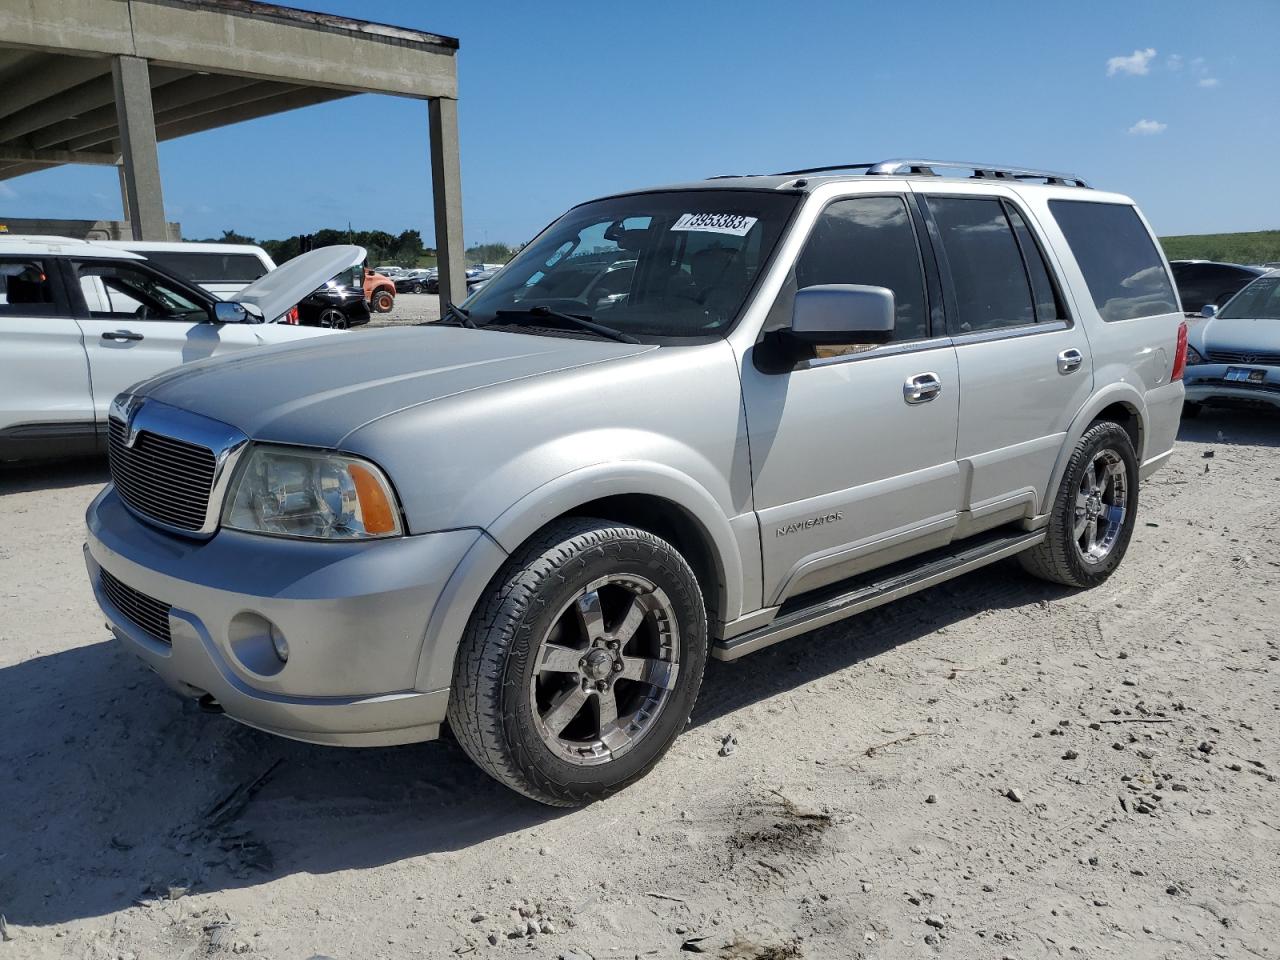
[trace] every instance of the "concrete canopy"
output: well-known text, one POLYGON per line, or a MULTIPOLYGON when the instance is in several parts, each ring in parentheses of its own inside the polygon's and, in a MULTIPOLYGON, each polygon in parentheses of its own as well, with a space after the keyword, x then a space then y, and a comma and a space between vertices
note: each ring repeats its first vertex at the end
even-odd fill
POLYGON ((0 180, 67 163, 119 165, 125 212, 136 239, 165 239, 165 223, 156 142, 361 93, 381 93, 427 100, 442 297, 465 293, 456 117, 458 40, 425 32, 246 0, 0 0, 0 180))

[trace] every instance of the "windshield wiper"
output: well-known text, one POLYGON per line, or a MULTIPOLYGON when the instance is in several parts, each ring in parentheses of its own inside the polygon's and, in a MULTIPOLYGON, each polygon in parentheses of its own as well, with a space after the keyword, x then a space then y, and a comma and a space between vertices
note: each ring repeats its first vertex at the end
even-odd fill
POLYGON ((597 322, 588 316, 583 316, 562 312, 543 305, 538 305, 523 309, 496 311, 495 317, 513 318, 521 316, 531 316, 537 318, 554 318, 605 337, 621 342, 638 344, 642 341, 624 332, 597 322))
POLYGON ((478 325, 471 318, 469 312, 456 305, 451 301, 445 301, 445 316, 453 318, 453 322, 465 327, 476 329, 478 325))

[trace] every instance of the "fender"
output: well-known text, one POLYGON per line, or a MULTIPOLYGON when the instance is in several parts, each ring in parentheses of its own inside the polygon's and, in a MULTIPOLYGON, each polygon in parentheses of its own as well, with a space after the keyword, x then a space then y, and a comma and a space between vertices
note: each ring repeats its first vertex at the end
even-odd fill
MULTIPOLYGON (((450 687, 456 651, 470 616, 491 580, 513 551, 545 524, 586 503, 612 495, 643 494, 668 500, 696 519, 704 538, 710 545, 724 588, 725 619, 734 619, 741 614, 743 579, 741 550, 728 517, 708 491, 690 477, 666 465, 650 461, 632 460, 600 463, 576 469, 547 482, 524 495, 485 527, 485 535, 471 548, 451 576, 430 617, 420 657, 416 689, 434 691, 450 687)), ((754 515, 749 515, 754 529, 754 515)))
MULTIPOLYGON (((1139 442, 1135 451, 1139 465, 1143 460, 1143 445, 1146 435, 1148 418, 1146 402, 1143 394, 1127 382, 1113 382, 1094 394, 1079 410, 1068 428, 1064 442, 1053 469, 1048 487, 1043 493, 1041 502, 1047 506, 1052 504, 1075 446, 1088 427, 1102 410, 1116 403, 1122 403, 1134 409, 1137 413, 1139 442)), ((1048 516, 1048 512, 1026 522, 1026 526, 1034 528, 1043 525, 1048 516)))

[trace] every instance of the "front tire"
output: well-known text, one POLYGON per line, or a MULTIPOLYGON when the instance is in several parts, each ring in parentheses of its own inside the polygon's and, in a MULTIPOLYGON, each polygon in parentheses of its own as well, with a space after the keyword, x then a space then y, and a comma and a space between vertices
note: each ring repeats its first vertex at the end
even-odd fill
POLYGON ((1041 579, 1069 586, 1084 588, 1100 585, 1112 574, 1124 557, 1136 523, 1139 473, 1136 455, 1129 434, 1115 422, 1103 421, 1094 424, 1078 441, 1070 459, 1050 516, 1047 539, 1018 556, 1023 568, 1041 579))
POLYGON ((552 806, 573 806, 600 799, 641 778, 659 761, 686 723, 700 687, 708 650, 706 612, 695 575, 673 546, 645 531, 599 519, 573 518, 554 523, 514 555, 493 580, 473 616, 456 656, 448 723, 467 754, 494 779, 535 800, 552 806))
POLYGON ((375 292, 371 304, 374 311, 380 313, 388 313, 394 308, 394 296, 389 291, 382 289, 375 292))

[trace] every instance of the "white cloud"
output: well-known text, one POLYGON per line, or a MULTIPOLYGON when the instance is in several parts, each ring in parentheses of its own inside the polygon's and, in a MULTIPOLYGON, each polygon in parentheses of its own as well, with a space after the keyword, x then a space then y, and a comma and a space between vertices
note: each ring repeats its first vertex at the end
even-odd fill
POLYGON ((1141 119, 1128 129, 1128 133, 1132 135, 1156 135, 1164 132, 1167 128, 1167 124, 1162 122, 1150 119, 1141 119))
POLYGON ((1153 48, 1148 48, 1141 50, 1135 50, 1131 56, 1117 56, 1109 58, 1107 62, 1107 76, 1113 76, 1119 73, 1134 75, 1145 75, 1149 73, 1151 60, 1156 56, 1157 51, 1153 48))
POLYGON ((1206 88, 1210 88, 1218 86, 1220 82, 1217 78, 1211 77, 1203 77, 1198 82, 1198 86, 1206 88))
POLYGON ((1181 70, 1184 64, 1184 58, 1179 54, 1171 54, 1166 60, 1166 66, 1168 70, 1175 72, 1181 70))

